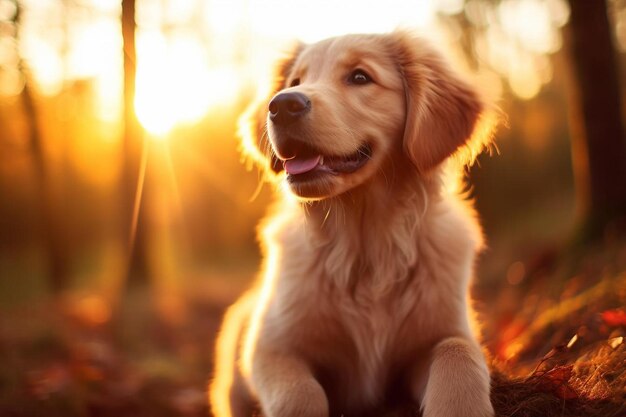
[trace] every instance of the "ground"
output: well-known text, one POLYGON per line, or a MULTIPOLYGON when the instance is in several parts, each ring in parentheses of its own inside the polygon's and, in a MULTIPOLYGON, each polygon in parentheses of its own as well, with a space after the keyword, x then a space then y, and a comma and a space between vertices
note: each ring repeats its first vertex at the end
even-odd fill
MULTIPOLYGON (((0 319, 0 415, 8 417, 137 416, 208 416, 206 389, 212 366, 212 346, 222 313, 242 285, 223 284, 218 286, 208 283, 205 289, 196 287, 184 296, 185 312, 168 318, 155 309, 149 286, 141 285, 129 289, 116 311, 109 315, 96 298, 81 298, 69 293, 5 309, 0 319)), ((509 268, 509 283, 478 285, 476 293, 485 324, 484 337, 493 373, 492 401, 499 417, 595 416, 610 417, 626 416, 626 308, 626 243, 616 238, 597 244, 557 250, 543 249, 532 259, 524 260, 523 279, 515 276, 516 270, 509 268)), ((411 406, 389 412, 392 416, 419 415, 411 406)))

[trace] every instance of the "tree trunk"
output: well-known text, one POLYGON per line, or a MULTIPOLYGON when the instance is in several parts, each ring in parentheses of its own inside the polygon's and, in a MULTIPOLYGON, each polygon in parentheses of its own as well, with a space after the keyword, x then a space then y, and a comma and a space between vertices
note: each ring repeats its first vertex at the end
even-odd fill
POLYGON ((606 227, 626 216, 626 148, 617 64, 607 9, 606 0, 569 0, 571 10, 570 25, 570 51, 573 70, 575 102, 579 107, 574 109, 572 136, 573 158, 580 204, 585 217, 585 236, 591 238, 599 236, 606 231, 606 227))
MULTIPOLYGON (((55 216, 56 210, 50 174, 46 164, 46 160, 41 133, 37 116, 37 111, 31 90, 29 72, 24 61, 20 58, 18 63, 19 69, 24 79, 24 86, 20 95, 29 135, 29 144, 32 155, 36 190, 41 223, 40 227, 41 239, 45 249, 47 266, 47 273, 48 286, 54 293, 58 293, 67 288, 69 279, 66 245, 66 239, 63 233, 64 231, 61 221, 62 216, 55 216)), ((19 36, 21 12, 20 2, 17 2, 14 23, 17 28, 16 41, 19 46, 19 36)))
POLYGON ((145 236, 143 224, 139 220, 139 209, 144 204, 141 204, 143 183, 142 173, 142 159, 144 155, 143 131, 137 119, 134 109, 136 68, 135 31, 136 33, 135 10, 135 0, 122 0, 122 27, 124 58, 124 109, 123 113, 124 121, 123 152, 124 158, 122 191, 123 201, 123 233, 127 242, 127 253, 129 261, 127 278, 131 280, 144 279, 147 273, 145 247, 145 236))

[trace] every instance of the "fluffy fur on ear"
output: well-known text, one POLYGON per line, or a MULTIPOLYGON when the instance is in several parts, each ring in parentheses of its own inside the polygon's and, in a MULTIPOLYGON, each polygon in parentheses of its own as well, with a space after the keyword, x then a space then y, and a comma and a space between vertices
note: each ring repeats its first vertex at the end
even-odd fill
POLYGON ((393 35, 395 49, 394 53, 404 82, 406 98, 406 118, 404 136, 404 150, 420 173, 425 173, 442 162, 470 139, 484 106, 477 94, 470 86, 451 70, 441 56, 432 49, 425 41, 405 32, 398 32, 393 35))
POLYGON ((297 43, 291 47, 287 54, 275 64, 271 81, 264 84, 270 87, 258 92, 257 97, 241 116, 239 120, 239 127, 238 132, 241 139, 242 156, 251 164, 258 165, 266 176, 272 173, 277 173, 283 170, 282 163, 277 159, 272 150, 267 135, 266 122, 269 102, 274 95, 285 87, 285 81, 291 71, 295 61, 304 47, 303 43, 297 43))

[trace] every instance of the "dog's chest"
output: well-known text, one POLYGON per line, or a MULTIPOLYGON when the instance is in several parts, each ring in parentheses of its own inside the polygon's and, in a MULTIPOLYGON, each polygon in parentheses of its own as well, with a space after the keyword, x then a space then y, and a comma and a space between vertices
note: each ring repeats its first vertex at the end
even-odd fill
POLYGON ((390 364, 391 351, 398 333, 398 321, 394 319, 394 312, 379 304, 361 305, 351 305, 351 303, 346 303, 338 309, 344 329, 354 345, 357 355, 354 359, 358 361, 357 365, 363 381, 369 381, 373 386, 364 388, 371 390, 379 390, 376 386, 386 379, 386 374, 390 364))
POLYGON ((323 355, 321 363, 329 374, 329 380, 351 388, 348 391, 335 387, 337 394, 348 404, 375 405, 384 399, 389 385, 396 377, 402 362, 406 357, 406 344, 401 340, 407 320, 413 312, 409 305, 403 305, 401 299, 396 299, 397 304, 391 305, 381 300, 368 300, 342 299, 341 303, 334 303, 331 297, 327 302, 333 306, 316 305, 317 314, 333 314, 321 319, 328 323, 328 344, 326 348, 332 352, 343 351, 342 355, 323 355))
POLYGON ((455 282, 468 273, 471 264, 466 247, 444 247, 433 237, 421 234, 423 245, 407 244, 417 238, 408 233, 372 241, 358 251, 347 242, 340 240, 329 246, 312 248, 306 239, 298 238, 296 230, 292 229, 283 243, 281 273, 275 294, 269 328, 275 329, 280 335, 278 342, 286 345, 306 358, 320 374, 331 403, 345 404, 345 410, 353 410, 361 406, 380 405, 390 386, 421 361, 435 341, 452 332, 458 325, 462 304, 458 302, 463 286, 455 282))

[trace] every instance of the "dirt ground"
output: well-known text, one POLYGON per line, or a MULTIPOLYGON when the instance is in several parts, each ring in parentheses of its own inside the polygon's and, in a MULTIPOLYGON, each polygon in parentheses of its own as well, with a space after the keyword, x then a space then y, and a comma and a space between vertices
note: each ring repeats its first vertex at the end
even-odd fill
MULTIPOLYGON (((112 313, 103 308, 99 299, 69 294, 7 309, 0 318, 0 415, 4 417, 141 416, 206 416, 209 412, 206 390, 212 367, 213 343, 223 311, 243 287, 240 279, 235 286, 225 280, 206 280, 206 288, 195 287, 183 296, 184 310, 165 316, 156 309, 150 287, 139 286, 128 292, 118 310, 112 313)), ((503 284, 497 289, 479 285, 477 289, 478 305, 485 317, 485 345, 489 353, 494 376, 492 398, 498 417, 596 416, 613 417, 626 416, 626 351, 624 341, 626 330, 626 245, 613 243, 608 246, 586 248, 576 256, 541 255, 534 265, 528 260, 524 281, 519 285, 503 284)), ((397 410, 389 410, 388 415, 399 416, 420 414, 409 404, 397 410)))

